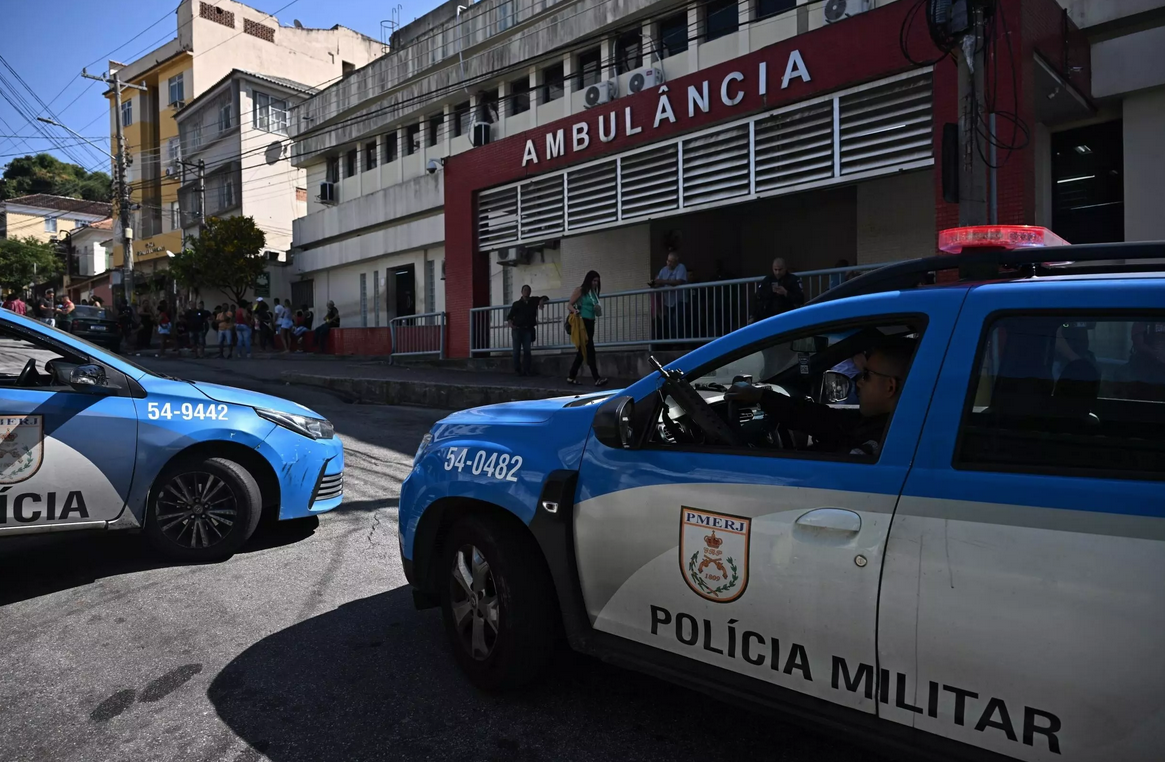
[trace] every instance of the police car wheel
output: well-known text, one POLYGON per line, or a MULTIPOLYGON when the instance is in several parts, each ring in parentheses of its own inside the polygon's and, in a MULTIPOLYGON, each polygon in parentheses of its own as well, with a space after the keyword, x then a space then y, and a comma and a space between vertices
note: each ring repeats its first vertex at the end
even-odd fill
POLYGON ((144 531, 154 546, 168 556, 185 560, 200 561, 218 560, 233 555, 255 531, 261 514, 261 494, 255 479, 237 463, 223 458, 191 458, 168 469, 160 476, 151 495, 144 531))
POLYGON ((498 522, 475 515, 459 520, 447 537, 442 558, 441 598, 444 623, 456 660, 473 683, 486 690, 502 690, 530 683, 539 677, 553 656, 558 639, 558 607, 548 570, 532 540, 498 522))

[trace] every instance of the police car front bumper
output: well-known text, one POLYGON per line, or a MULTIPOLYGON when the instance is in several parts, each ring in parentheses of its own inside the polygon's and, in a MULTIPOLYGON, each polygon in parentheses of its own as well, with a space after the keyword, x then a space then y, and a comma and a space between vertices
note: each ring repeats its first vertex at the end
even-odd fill
POLYGON ((343 446, 338 438, 313 440, 277 425, 260 446, 261 452, 276 470, 280 491, 279 520, 301 518, 333 510, 343 501, 343 481, 344 461, 343 446))

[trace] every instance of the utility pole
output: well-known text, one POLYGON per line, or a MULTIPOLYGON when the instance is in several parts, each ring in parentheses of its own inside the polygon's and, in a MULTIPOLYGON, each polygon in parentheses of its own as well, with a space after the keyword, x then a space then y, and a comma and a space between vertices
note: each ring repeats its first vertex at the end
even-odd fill
POLYGON ((957 56, 958 62, 958 90, 960 109, 959 130, 960 134, 959 215, 959 226, 984 225, 995 221, 989 212, 987 178, 986 147, 983 134, 987 120, 984 113, 986 107, 984 96, 986 51, 984 4, 975 0, 968 0, 964 3, 955 3, 955 12, 969 14, 970 18, 954 19, 953 23, 958 27, 961 21, 970 25, 961 42, 961 56, 957 56))
POLYGON ((121 82, 116 69, 105 75, 100 76, 90 75, 83 68, 82 77, 106 83, 114 91, 116 106, 114 123, 117 147, 115 159, 115 179, 119 211, 119 223, 121 227, 123 239, 123 287, 126 303, 133 301, 133 267, 134 263, 133 246, 133 232, 130 219, 130 201, 131 193, 126 180, 126 148, 122 120, 122 88, 132 88, 144 92, 148 89, 144 86, 121 82))

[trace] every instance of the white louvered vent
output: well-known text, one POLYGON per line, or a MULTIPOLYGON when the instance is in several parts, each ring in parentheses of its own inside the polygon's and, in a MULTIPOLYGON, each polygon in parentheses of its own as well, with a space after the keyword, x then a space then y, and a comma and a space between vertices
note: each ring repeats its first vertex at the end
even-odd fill
POLYGON ((839 101, 841 174, 845 175, 899 165, 932 158, 931 95, 931 76, 929 71, 863 91, 840 97, 839 101))
POLYGON ((755 128, 755 183, 757 192, 769 191, 783 187, 833 178, 833 109, 831 100, 807 107, 779 114, 757 121, 755 128))
POLYGON ((613 222, 617 221, 617 163, 612 160, 568 172, 567 184, 568 224, 572 229, 593 225, 613 222))
POLYGON ((516 241, 518 237, 518 187, 510 187, 484 191, 479 194, 478 215, 479 246, 482 251, 490 251, 516 241))
POLYGON ((702 203, 709 203, 748 194, 750 190, 749 169, 749 127, 745 124, 683 141, 683 202, 685 207, 702 203))
POLYGON ((621 187, 622 213, 624 218, 647 215, 677 209, 679 205, 677 143, 624 157, 621 161, 621 187))
POLYGON ((562 232, 564 228, 564 210, 563 175, 559 174, 540 179, 520 186, 520 207, 521 211, 520 228, 522 239, 536 238, 562 232))

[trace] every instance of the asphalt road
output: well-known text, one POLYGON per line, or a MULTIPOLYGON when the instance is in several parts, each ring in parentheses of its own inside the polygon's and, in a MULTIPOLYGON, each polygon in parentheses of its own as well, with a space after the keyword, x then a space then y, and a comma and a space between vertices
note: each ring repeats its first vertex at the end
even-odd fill
POLYGON ((0 759, 25 761, 182 760, 245 762, 351 762, 382 759, 485 760, 865 760, 877 757, 849 742, 717 702, 696 693, 567 653, 545 684, 515 695, 483 695, 462 679, 448 653, 438 611, 414 611, 400 565, 396 536, 397 499, 417 443, 440 411, 348 404, 324 392, 265 381, 227 364, 161 360, 167 372, 280 394, 310 406, 334 421, 346 447, 346 501, 315 524, 282 525, 256 538, 246 550, 222 564, 174 565, 158 559, 134 536, 105 535, 31 538, 0 545, 0 759))

